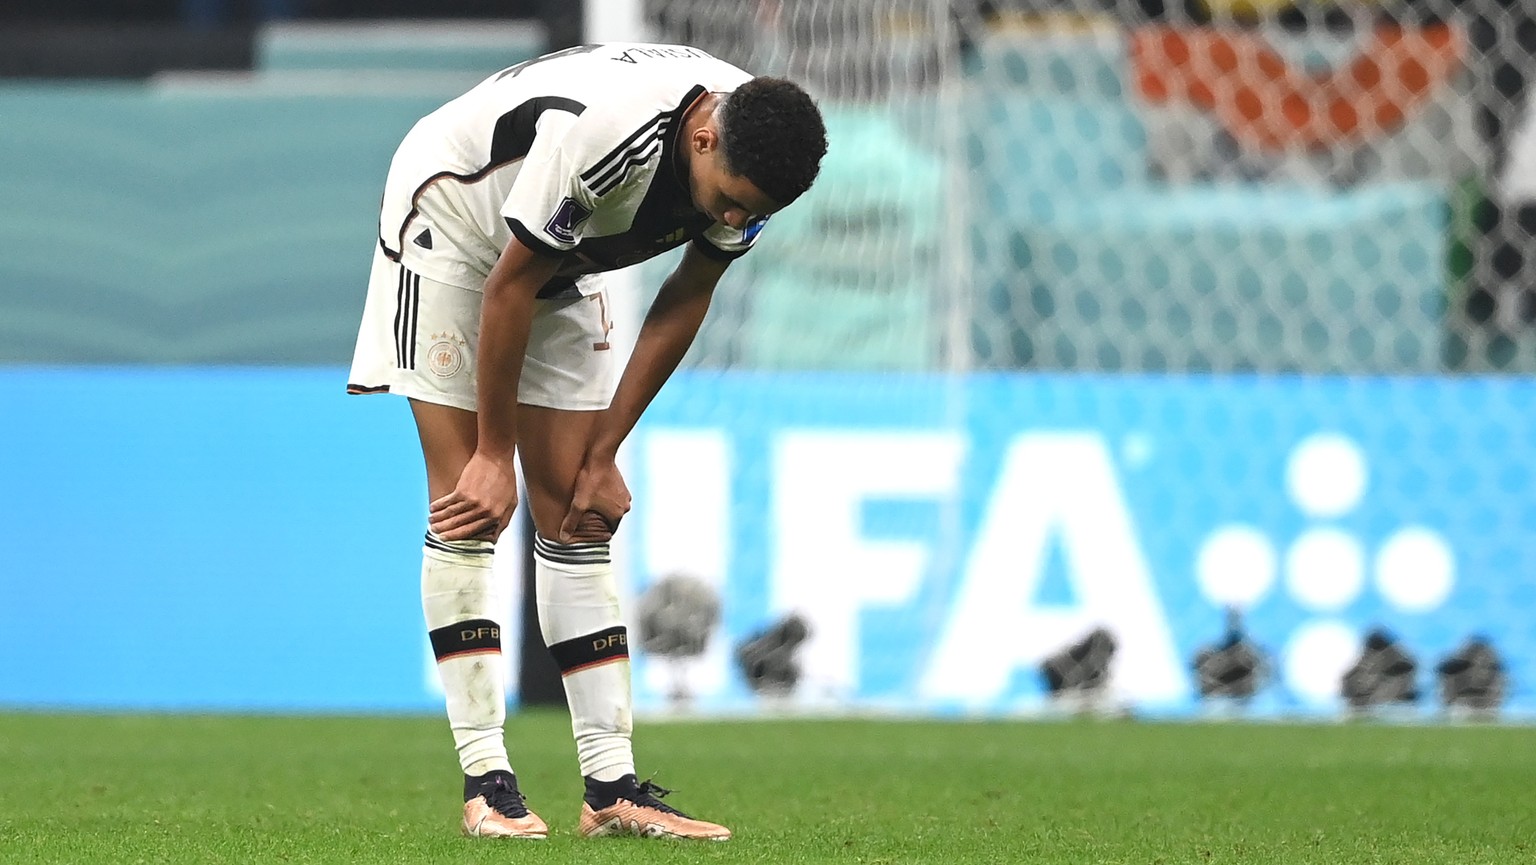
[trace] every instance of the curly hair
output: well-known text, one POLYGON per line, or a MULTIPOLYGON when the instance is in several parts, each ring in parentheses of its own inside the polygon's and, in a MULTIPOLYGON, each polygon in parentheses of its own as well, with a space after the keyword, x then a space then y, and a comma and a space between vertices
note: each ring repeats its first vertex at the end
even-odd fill
POLYGON ((720 111, 721 138, 726 169, 733 174, 744 177, 781 206, 789 204, 809 188, 818 174, 821 160, 827 150, 826 129, 820 112, 810 95, 792 81, 772 77, 756 77, 735 89, 726 99, 720 111))

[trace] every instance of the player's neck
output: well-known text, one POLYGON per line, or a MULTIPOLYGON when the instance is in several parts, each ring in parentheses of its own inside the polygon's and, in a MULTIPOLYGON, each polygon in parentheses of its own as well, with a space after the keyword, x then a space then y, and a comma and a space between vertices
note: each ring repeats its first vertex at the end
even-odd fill
POLYGON ((690 144, 694 133, 710 123, 724 95, 712 92, 705 92, 698 97, 684 110, 677 134, 674 150, 678 161, 674 167, 680 181, 690 176, 689 171, 694 151, 690 144))

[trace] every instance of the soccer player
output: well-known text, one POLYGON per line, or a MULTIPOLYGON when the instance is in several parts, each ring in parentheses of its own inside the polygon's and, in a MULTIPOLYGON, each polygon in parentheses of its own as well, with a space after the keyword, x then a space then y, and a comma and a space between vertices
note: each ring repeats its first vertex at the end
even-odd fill
POLYGON ((658 800, 666 791, 637 779, 631 748, 632 715, 627 640, 610 561, 609 540, 632 501, 616 464, 616 450, 689 348, 727 264, 750 249, 767 218, 810 188, 827 147, 823 120, 811 98, 791 81, 752 76, 695 48, 674 45, 606 44, 572 48, 505 69, 418 121, 398 148, 386 180, 376 253, 348 387, 351 393, 391 392, 409 397, 425 460, 429 506, 421 579, 422 603, 465 781, 463 831, 470 836, 544 838, 548 826, 526 806, 504 744, 505 699, 498 612, 507 606, 506 588, 492 581, 492 548, 517 506, 515 451, 534 520, 537 606, 542 636, 562 672, 585 790, 578 829, 583 836, 632 835, 726 840, 728 828, 688 816, 658 800), (680 263, 659 288, 624 369, 616 370, 601 274, 687 244, 680 263))

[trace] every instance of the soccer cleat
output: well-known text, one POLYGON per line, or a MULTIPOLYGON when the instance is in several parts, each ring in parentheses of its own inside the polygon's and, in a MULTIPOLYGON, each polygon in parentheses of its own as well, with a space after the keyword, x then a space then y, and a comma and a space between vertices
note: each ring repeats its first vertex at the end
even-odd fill
POLYGON ((549 830, 544 821, 528 809, 512 773, 497 770, 478 777, 466 776, 464 813, 462 828, 467 837, 545 839, 549 830))
POLYGON ((635 775, 626 775, 616 781, 605 783, 587 779, 587 791, 579 822, 579 833, 585 837, 627 836, 676 838, 721 841, 729 840, 732 832, 726 827, 693 818, 661 802, 660 798, 672 792, 649 781, 638 783, 635 775))

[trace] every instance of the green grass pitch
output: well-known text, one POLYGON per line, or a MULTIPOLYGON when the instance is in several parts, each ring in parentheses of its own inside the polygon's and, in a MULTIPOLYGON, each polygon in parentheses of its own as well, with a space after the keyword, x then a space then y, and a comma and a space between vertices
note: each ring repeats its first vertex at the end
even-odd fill
POLYGON ((328 718, 0 714, 0 863, 168 863, 677 863, 1320 863, 1529 863, 1536 860, 1536 728, 1082 722, 749 721, 641 723, 636 744, 643 773, 676 790, 671 803, 732 826, 737 836, 727 844, 578 839, 573 833, 580 792, 567 718, 543 711, 516 714, 508 724, 515 765, 532 805, 552 826, 544 842, 472 841, 456 834, 461 782, 445 722, 432 718, 328 718))

